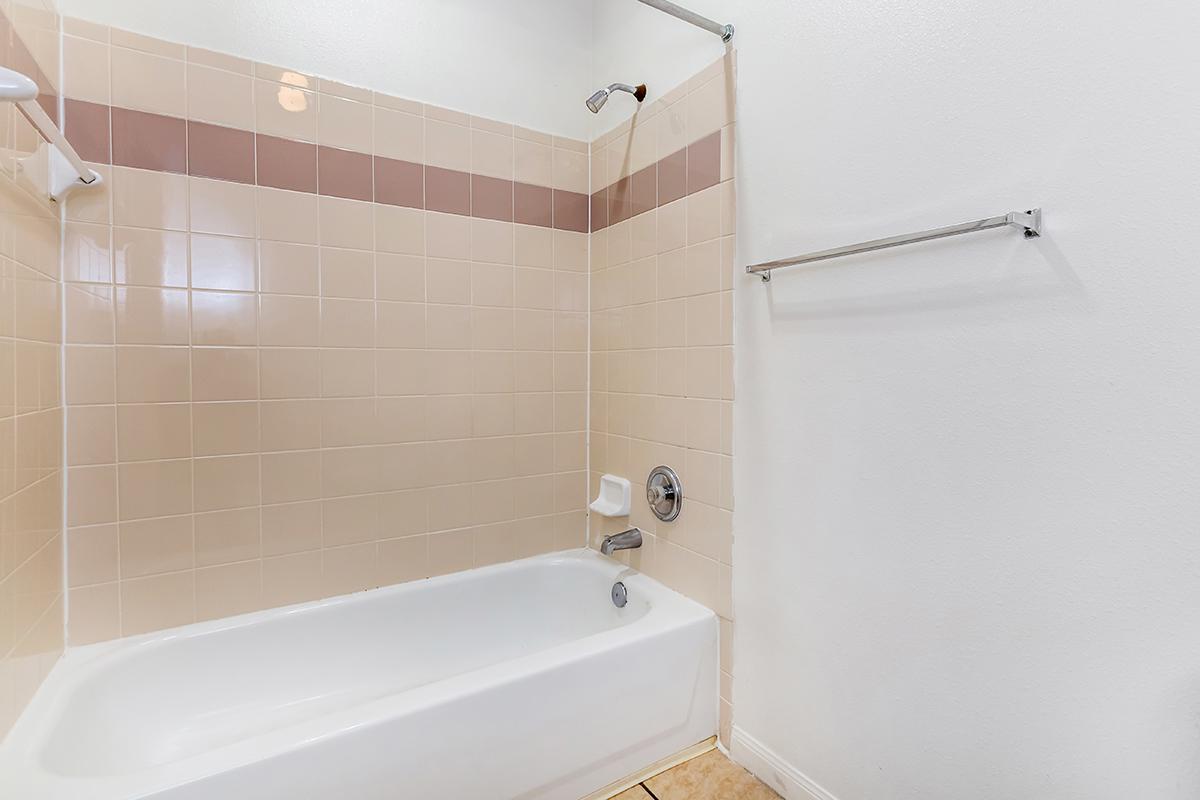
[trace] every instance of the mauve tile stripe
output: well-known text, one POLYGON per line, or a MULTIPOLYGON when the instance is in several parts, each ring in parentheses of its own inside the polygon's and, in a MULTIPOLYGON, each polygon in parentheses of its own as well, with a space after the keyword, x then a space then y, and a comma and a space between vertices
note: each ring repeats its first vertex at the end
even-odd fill
POLYGON ((590 196, 360 153, 206 124, 67 98, 67 135, 86 160, 154 170, 187 173, 264 186, 459 214, 582 232, 599 230, 649 210, 651 186, 656 190, 655 205, 660 206, 719 183, 721 131, 711 134, 590 196), (198 140, 190 146, 197 163, 189 164, 189 131, 198 140), (256 163, 256 173, 251 177, 246 163, 256 163))
POLYGON ((432 166, 425 166, 425 205, 427 210, 470 216, 471 208, 471 174, 432 166))
POLYGON ((318 192, 323 195, 370 202, 373 198, 373 177, 372 156, 361 153, 324 146, 318 146, 318 192))
POLYGON ((608 226, 608 198, 607 189, 602 189, 590 197, 591 219, 591 230, 594 232, 602 229, 608 226))
POLYGON ((188 170, 190 175, 248 184, 255 184, 255 148, 254 135, 248 131, 192 121, 187 122, 188 145, 188 170))
POLYGON ((658 162, 658 205, 661 206, 686 196, 687 190, 687 152, 686 148, 675 152, 665 157, 658 162))
POLYGON ((318 189, 317 160, 317 145, 267 135, 258 134, 256 138, 257 168, 257 182, 259 186, 311 193, 316 193, 318 189))
POLYGON ((687 191, 689 195, 715 185, 720 182, 721 132, 717 131, 689 145, 687 149, 687 191))
POLYGON ((414 208, 424 208, 424 166, 416 163, 376 156, 374 160, 374 180, 375 202, 384 204, 414 208))
POLYGON ((584 194, 562 190, 553 190, 554 216, 554 229, 582 232, 588 232, 588 214, 590 202, 589 196, 584 194))
POLYGON ((621 179, 609 186, 607 191, 608 199, 608 216, 609 224, 616 224, 630 218, 631 214, 631 201, 630 197, 631 185, 631 180, 627 177, 621 179))
POLYGON ((172 117, 114 107, 111 111, 113 165, 187 174, 186 129, 184 120, 172 117))
POLYGON ((85 161, 107 164, 111 162, 111 133, 108 106, 82 101, 67 99, 65 103, 65 136, 85 161))
POLYGON ((550 188, 517 182, 514 187, 514 221, 521 224, 543 227, 552 227, 553 219, 553 192, 550 188))
POLYGON ((653 164, 635 173, 631 179, 630 201, 631 207, 631 216, 635 216, 657 208, 657 164, 653 164))
POLYGON ((716 131, 665 157, 631 176, 620 179, 591 196, 591 230, 597 231, 645 212, 711 187, 720 182, 721 156, 721 131, 716 131), (654 205, 650 201, 650 187, 656 184, 657 196, 654 205))
POLYGON ((471 214, 475 217, 510 222, 514 221, 514 181, 479 175, 473 175, 471 180, 472 184, 472 199, 471 214))

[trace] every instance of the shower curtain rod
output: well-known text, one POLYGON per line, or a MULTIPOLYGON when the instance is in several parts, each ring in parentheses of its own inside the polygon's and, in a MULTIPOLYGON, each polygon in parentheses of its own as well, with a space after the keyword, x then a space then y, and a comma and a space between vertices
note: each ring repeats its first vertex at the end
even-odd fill
POLYGON ((698 27, 720 36, 723 42, 730 41, 734 33, 734 27, 730 24, 721 24, 689 10, 683 8, 667 0, 637 0, 643 4, 657 9, 698 27))

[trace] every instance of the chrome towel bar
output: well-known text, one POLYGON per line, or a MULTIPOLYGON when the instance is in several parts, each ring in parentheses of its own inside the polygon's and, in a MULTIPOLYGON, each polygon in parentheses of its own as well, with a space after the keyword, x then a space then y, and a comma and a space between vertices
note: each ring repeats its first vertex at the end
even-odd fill
POLYGON ((1023 229, 1025 238, 1034 238, 1040 236, 1042 231, 1042 212, 1040 207, 1022 212, 1012 212, 1002 215, 929 230, 883 238, 815 252, 799 256, 746 266, 747 274, 759 274, 764 282, 771 280, 771 271, 775 269, 856 254, 968 233, 1009 226, 1023 229))

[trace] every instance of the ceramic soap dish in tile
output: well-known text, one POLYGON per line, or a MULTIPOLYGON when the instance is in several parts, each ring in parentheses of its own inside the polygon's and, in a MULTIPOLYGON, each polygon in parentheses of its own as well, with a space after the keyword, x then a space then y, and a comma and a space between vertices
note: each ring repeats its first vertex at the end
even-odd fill
POLYGON ((601 477, 599 496, 588 506, 591 511, 606 517, 620 517, 629 515, 631 506, 631 485, 629 479, 606 474, 601 477))

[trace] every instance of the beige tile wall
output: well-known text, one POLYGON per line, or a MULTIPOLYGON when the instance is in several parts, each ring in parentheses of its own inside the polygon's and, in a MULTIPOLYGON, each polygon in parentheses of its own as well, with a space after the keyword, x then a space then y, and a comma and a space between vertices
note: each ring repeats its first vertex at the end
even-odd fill
POLYGON ((587 146, 262 65, 68 20, 65 44, 67 97, 228 126, 541 186, 597 192, 719 131, 720 182, 588 235, 116 166, 107 169, 109 190, 71 204, 66 236, 69 641, 78 644, 455 570, 582 543, 585 501, 604 471, 628 476, 638 485, 658 462, 679 470, 688 500, 677 523, 659 524, 638 501, 631 520, 591 520, 592 543, 630 521, 647 532, 644 548, 621 557, 717 611, 721 619, 721 726, 727 742, 730 716, 732 496, 733 63, 731 54, 591 144, 587 146), (591 453, 585 444, 589 379, 591 453))
MULTIPOLYGON (((0 105, 0 738, 9 728, 63 650, 62 535, 62 424, 60 344, 61 335, 58 208, 38 195, 15 171, 15 159, 33 152, 40 139, 9 103, 0 105)), ((0 3, 0 37, 5 38, 4 65, 30 72, 25 57, 32 56, 51 85, 41 89, 51 97, 57 84, 57 17, 50 5, 0 3)))
POLYGON ((638 568, 715 610, 721 618, 721 731, 727 744, 731 714, 732 637, 731 570, 732 544, 732 403, 733 399, 732 282, 734 273, 733 110, 734 65, 732 52, 592 144, 592 186, 608 186, 717 131, 721 132, 720 183, 592 233, 592 320, 590 489, 595 497, 601 473, 624 475, 639 488, 655 464, 670 464, 680 475, 686 499, 679 520, 666 524, 653 517, 639 491, 635 491, 631 519, 592 518, 591 542, 632 522, 646 534, 642 549, 619 554, 638 568))
MULTIPOLYGON (((69 642, 75 645, 453 571, 584 543, 588 234, 123 167, 104 167, 107 188, 69 204, 66 239, 69 642)), ((293 139, 586 192, 586 145, 269 67, 68 19, 65 40, 65 92, 69 98, 228 125, 293 139)))

